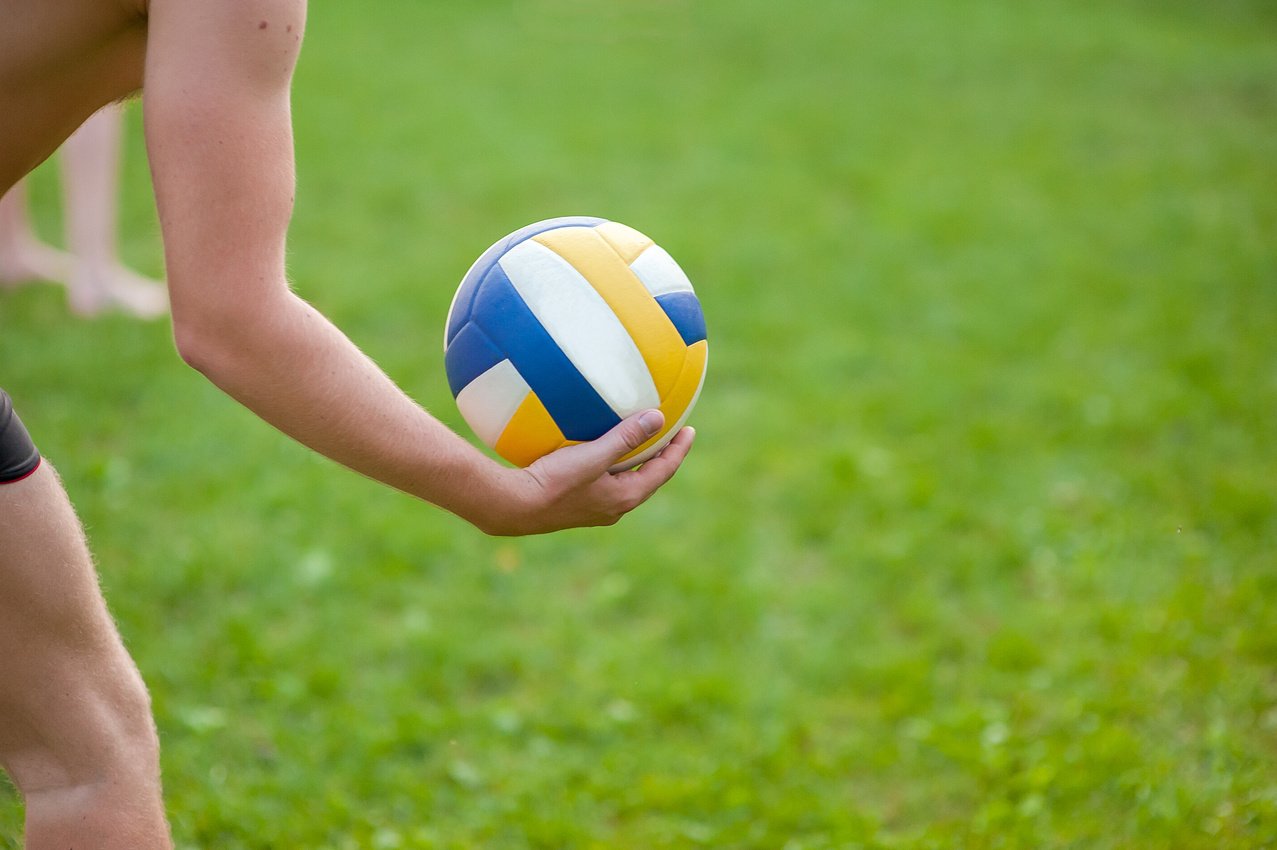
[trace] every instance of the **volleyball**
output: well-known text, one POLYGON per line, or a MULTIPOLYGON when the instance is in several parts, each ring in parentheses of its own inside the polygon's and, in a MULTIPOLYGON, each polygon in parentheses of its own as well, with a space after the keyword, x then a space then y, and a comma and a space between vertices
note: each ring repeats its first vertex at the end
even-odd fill
POLYGON ((562 217, 535 223, 509 234, 480 255, 461 281, 448 312, 444 345, 446 376, 463 418, 482 441, 511 463, 522 467, 561 447, 598 438, 626 417, 646 409, 661 409, 666 419, 662 430, 613 466, 613 472, 637 466, 657 454, 686 422, 703 388, 709 349, 702 307, 687 276, 669 254, 644 235, 621 223, 590 217, 562 217))

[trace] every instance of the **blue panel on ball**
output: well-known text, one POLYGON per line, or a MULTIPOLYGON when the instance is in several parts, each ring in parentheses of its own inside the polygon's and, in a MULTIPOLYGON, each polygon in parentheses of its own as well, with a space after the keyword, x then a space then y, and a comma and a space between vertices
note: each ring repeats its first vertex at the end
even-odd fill
POLYGON ((494 264, 478 289, 471 318, 509 359, 548 411, 568 440, 590 440, 600 436, 620 421, 618 417, 564 354, 519 295, 499 264, 494 264))
POLYGON ((693 292, 677 291, 657 296, 656 299, 678 331, 685 343, 689 345, 707 338, 707 331, 704 316, 697 296, 693 292))
POLYGON ((472 322, 465 325, 452 340, 445 354, 445 367, 450 388, 454 397, 474 379, 506 358, 503 354, 478 326, 472 322))
POLYGON ((455 337, 465 325, 469 322, 472 305, 480 277, 473 274, 476 267, 472 267, 472 272, 467 274, 454 297, 454 302, 448 322, 446 333, 446 346, 450 347, 455 337))
POLYGON ((519 229, 500 240, 484 252, 474 263, 459 286, 446 335, 448 345, 469 319, 473 301, 479 282, 485 278, 488 272, 505 253, 516 245, 539 234, 558 227, 579 226, 592 227, 603 222, 607 219, 584 216, 567 216, 536 222, 519 229))

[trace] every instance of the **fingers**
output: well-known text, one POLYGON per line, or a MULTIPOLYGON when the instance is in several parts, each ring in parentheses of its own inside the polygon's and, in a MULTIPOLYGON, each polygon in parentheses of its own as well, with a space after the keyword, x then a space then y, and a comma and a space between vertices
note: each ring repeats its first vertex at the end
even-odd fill
POLYGON ((636 449, 660 431, 664 424, 664 415, 660 410, 650 409, 629 417, 599 438, 590 443, 583 444, 577 449, 579 457, 592 468, 601 473, 609 469, 623 457, 636 449))
POLYGON ((546 456, 524 470, 536 484, 530 520, 509 533, 539 533, 568 527, 610 525, 645 501, 675 474, 689 451, 696 432, 690 427, 681 429, 661 452, 638 469, 615 474, 606 471, 622 456, 651 438, 644 423, 658 432, 664 420, 658 415, 655 422, 640 423, 641 414, 627 420, 598 440, 561 449, 546 456))
POLYGON ((696 435, 693 427, 683 427, 660 453, 645 463, 639 469, 620 473, 615 477, 628 486, 637 486, 639 493, 639 503, 645 500, 654 492, 670 480, 677 471, 690 450, 696 435))

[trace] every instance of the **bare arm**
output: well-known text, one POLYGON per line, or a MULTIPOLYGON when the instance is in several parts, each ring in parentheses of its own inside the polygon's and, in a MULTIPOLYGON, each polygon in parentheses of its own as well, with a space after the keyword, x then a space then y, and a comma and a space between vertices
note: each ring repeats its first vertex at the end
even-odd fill
POLYGON ((563 450, 524 470, 508 469, 492 461, 409 399, 331 323, 289 289, 284 270, 286 229, 292 212, 294 176, 289 89, 305 19, 305 0, 241 0, 224 4, 195 0, 152 0, 144 93, 146 133, 164 241, 176 340, 183 358, 230 395, 288 435, 352 469, 456 513, 491 534, 518 534, 614 522, 672 476, 691 445, 690 429, 639 471, 608 476, 606 467, 648 437, 635 416, 595 443, 563 450))

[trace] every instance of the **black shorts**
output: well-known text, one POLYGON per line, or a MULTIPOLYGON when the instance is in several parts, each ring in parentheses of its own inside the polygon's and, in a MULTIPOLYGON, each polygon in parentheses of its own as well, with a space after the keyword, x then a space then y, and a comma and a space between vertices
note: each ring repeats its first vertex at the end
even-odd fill
POLYGON ((0 388, 0 485, 18 481, 32 474, 39 466, 41 458, 26 429, 14 410, 10 397, 0 388))

